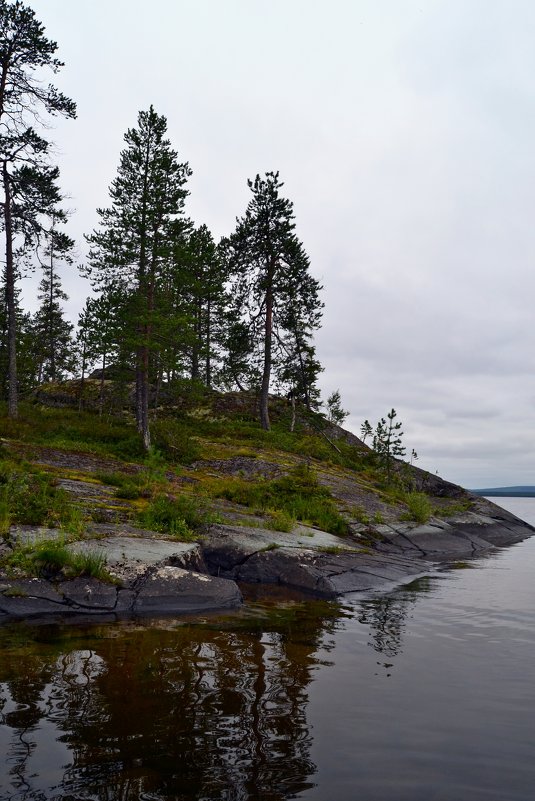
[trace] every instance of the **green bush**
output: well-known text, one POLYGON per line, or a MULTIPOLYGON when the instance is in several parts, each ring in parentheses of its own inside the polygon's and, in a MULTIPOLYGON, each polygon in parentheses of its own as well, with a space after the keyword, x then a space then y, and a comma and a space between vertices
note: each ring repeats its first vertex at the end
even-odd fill
POLYGON ((193 499, 187 496, 180 496, 173 498, 164 495, 160 495, 153 499, 146 508, 139 513, 138 520, 142 525, 148 529, 165 533, 178 539, 187 540, 195 539, 195 532, 208 522, 208 517, 204 509, 193 499))
POLYGON ((151 427, 153 443, 165 458, 172 462, 187 465, 201 458, 202 453, 200 444, 191 434, 190 424, 181 421, 167 419, 156 421, 151 427))
POLYGON ((405 494, 404 501, 408 508, 408 512, 401 517, 404 519, 409 519, 421 523, 425 523, 433 515, 433 508, 429 498, 425 493, 413 491, 405 494))
POLYGON ((115 494, 117 498, 131 500, 135 500, 143 496, 143 493, 138 486, 133 483, 125 484, 122 487, 118 488, 115 494))

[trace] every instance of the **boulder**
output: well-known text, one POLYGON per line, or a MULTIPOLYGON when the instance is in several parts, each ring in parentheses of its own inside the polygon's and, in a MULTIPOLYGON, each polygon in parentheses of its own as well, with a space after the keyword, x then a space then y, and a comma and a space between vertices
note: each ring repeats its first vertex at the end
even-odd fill
POLYGON ((185 570, 174 566, 169 565, 157 567, 143 579, 131 610, 136 613, 182 613, 234 608, 241 605, 242 597, 238 587, 234 581, 185 570))

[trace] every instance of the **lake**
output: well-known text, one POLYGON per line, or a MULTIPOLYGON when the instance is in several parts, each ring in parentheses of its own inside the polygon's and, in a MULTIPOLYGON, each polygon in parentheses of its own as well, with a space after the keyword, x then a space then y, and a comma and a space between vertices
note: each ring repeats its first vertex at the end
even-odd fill
MULTIPOLYGON (((283 596, 257 600, 252 594, 245 609, 232 614, 79 627, 14 625, 0 629, 0 777, 0 800, 43 801, 53 799, 114 801, 209 800, 228 801, 300 799, 330 801, 533 801, 535 782, 535 543, 533 539, 415 581, 387 594, 347 599, 341 604, 283 596)), ((535 525, 535 498, 500 499, 501 505, 535 525)))

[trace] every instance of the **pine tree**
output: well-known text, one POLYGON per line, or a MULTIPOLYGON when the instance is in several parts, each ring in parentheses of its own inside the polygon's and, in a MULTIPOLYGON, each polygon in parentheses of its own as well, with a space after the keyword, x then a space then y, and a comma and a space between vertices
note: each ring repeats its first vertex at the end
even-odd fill
POLYGON ((40 123, 40 113, 75 117, 75 104, 51 85, 46 85, 40 78, 40 72, 45 66, 55 73, 64 65, 54 56, 57 49, 56 43, 44 37, 44 27, 36 20, 34 12, 20 2, 10 3, 0 0, 0 152, 1 184, 3 191, 3 222, 5 242, 5 279, 8 322, 8 415, 16 418, 18 409, 17 356, 16 274, 15 263, 16 238, 20 236, 26 249, 42 234, 41 215, 48 213, 59 203, 60 195, 56 185, 59 174, 57 168, 51 167, 49 158, 50 144, 33 130, 30 121, 40 123))
POLYGON ((368 437, 373 437, 373 429, 368 419, 366 419, 361 425, 360 431, 362 442, 365 443, 368 437))
POLYGON ((220 252, 207 226, 201 225, 190 232, 181 251, 182 261, 182 269, 178 282, 182 300, 186 302, 189 312, 189 331, 187 351, 191 378, 202 380, 208 388, 212 385, 214 368, 222 338, 222 325, 228 300, 225 288, 226 271, 220 252))
POLYGON ((254 181, 247 181, 253 195, 248 205, 244 217, 238 220, 237 228, 225 244, 227 262, 233 277, 232 293, 236 317, 247 324, 253 349, 250 360, 252 368, 260 361, 261 372, 259 407, 261 425, 266 431, 270 428, 268 398, 273 368, 285 362, 288 357, 284 346, 285 337, 299 333, 294 328, 294 320, 298 320, 301 336, 319 326, 322 305, 319 299, 320 284, 309 275, 309 260, 301 243, 294 232, 295 226, 292 202, 280 196, 281 184, 278 173, 268 172, 263 179, 258 174, 254 181), (291 307, 294 315, 288 315, 291 307))
POLYGON ((339 390, 335 390, 328 398, 326 403, 329 422, 333 423, 337 425, 341 425, 349 414, 349 412, 343 409, 341 403, 341 395, 339 390))
POLYGON ((64 316, 62 303, 69 299, 61 286, 60 278, 56 270, 57 259, 72 264, 70 253, 74 244, 68 236, 57 230, 55 220, 53 220, 42 266, 43 276, 38 289, 39 308, 32 321, 35 342, 36 360, 38 366, 37 383, 61 381, 65 378, 66 374, 72 372, 75 366, 76 358, 72 336, 73 326, 64 316))
POLYGON ((122 294, 109 292, 95 298, 88 298, 79 318, 77 337, 78 347, 82 369, 79 402, 79 408, 83 407, 83 397, 86 371, 89 365, 100 364, 99 412, 101 416, 104 409, 104 389, 107 372, 111 361, 117 358, 121 344, 124 327, 124 317, 125 303, 122 294))
POLYGON ((95 286, 106 294, 121 289, 127 292, 133 326, 129 326, 124 332, 128 348, 135 350, 136 388, 136 411, 137 425, 147 450, 150 446, 149 415, 149 393, 151 354, 161 346, 158 326, 165 322, 159 314, 158 300, 163 268, 169 255, 172 223, 182 215, 187 192, 184 185, 190 173, 187 163, 179 163, 177 155, 166 138, 167 122, 164 116, 157 115, 152 106, 148 111, 139 113, 137 128, 128 130, 125 136, 126 147, 121 153, 118 173, 109 190, 111 205, 108 209, 99 209, 100 227, 88 239, 92 247, 90 258, 90 272, 95 286))
MULTIPOLYGON (((34 387, 36 368, 34 354, 34 342, 31 324, 31 315, 23 311, 20 305, 20 289, 16 286, 14 300, 16 320, 16 344, 18 376, 17 384, 20 392, 27 393, 34 387)), ((0 396, 3 400, 7 400, 9 395, 9 349, 8 332, 9 324, 5 282, 0 285, 0 396)))
POLYGON ((396 411, 393 407, 387 416, 388 423, 383 417, 377 424, 373 438, 372 446, 374 451, 378 454, 381 464, 386 471, 387 481, 391 481, 393 459, 404 456, 406 451, 405 447, 402 444, 403 431, 401 422, 394 422, 397 415, 396 411))
POLYGON ((253 338, 248 324, 244 321, 237 318, 232 308, 225 319, 224 334, 222 341, 223 347, 222 362, 218 377, 220 386, 225 389, 232 390, 237 387, 240 391, 245 391, 260 384, 261 372, 258 364, 254 362, 253 356, 255 351, 253 338))

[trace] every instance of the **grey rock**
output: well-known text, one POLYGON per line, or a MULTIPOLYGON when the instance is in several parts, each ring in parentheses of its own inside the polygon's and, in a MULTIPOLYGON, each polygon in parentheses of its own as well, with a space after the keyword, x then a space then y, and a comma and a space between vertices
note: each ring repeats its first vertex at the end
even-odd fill
POLYGON ((242 604, 242 597, 238 587, 234 581, 185 570, 178 567, 168 565, 155 568, 142 582, 133 605, 133 611, 137 613, 181 613, 234 608, 242 604))
POLYGON ((116 586, 106 584, 93 578, 79 577, 59 584, 58 591, 69 604, 74 604, 79 607, 83 607, 89 609, 101 609, 112 610, 116 607, 118 591, 116 586))
POLYGON ((280 584, 318 596, 328 598, 333 598, 343 594, 377 588, 393 582, 398 582, 408 577, 422 574, 422 565, 412 560, 377 554, 369 554, 361 552, 351 552, 331 554, 308 550, 301 550, 280 548, 255 554, 241 565, 238 572, 239 580, 251 583, 271 583, 280 584))
POLYGON ((355 550, 355 543, 314 528, 297 525, 293 532, 280 532, 263 528, 252 528, 237 526, 213 525, 205 534, 201 543, 203 557, 210 573, 230 577, 234 577, 239 566, 254 554, 274 548, 282 548, 302 550, 307 549, 335 548, 343 550, 355 550))

